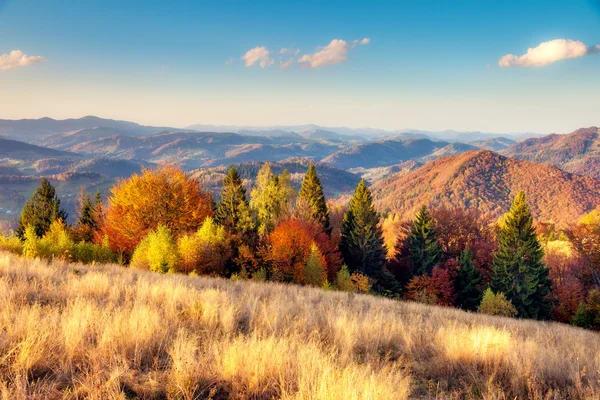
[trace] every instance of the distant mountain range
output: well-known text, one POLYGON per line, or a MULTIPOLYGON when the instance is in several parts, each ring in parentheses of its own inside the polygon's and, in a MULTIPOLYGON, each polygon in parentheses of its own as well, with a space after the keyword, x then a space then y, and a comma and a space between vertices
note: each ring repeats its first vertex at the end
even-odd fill
POLYGON ((408 173, 393 174, 375 183, 372 188, 376 206, 382 211, 394 212, 410 219, 422 204, 454 206, 476 209, 486 214, 497 217, 508 211, 515 195, 521 190, 525 191, 535 217, 542 221, 553 221, 562 226, 575 221, 580 216, 600 206, 600 180, 563 171, 553 166, 509 158, 490 151, 481 150, 467 152, 459 155, 440 158, 408 173))
MULTIPOLYGON (((335 168, 327 164, 318 162, 315 163, 325 195, 329 198, 334 198, 346 194, 352 193, 355 189, 361 178, 356 174, 335 168)), ((211 191, 218 200, 223 180, 229 167, 223 166, 199 169, 189 172, 192 176, 199 179, 205 188, 211 191)), ((269 163, 273 173, 279 174, 286 170, 290 173, 293 184, 299 189, 305 173, 312 161, 307 158, 298 158, 277 162, 271 162, 269 163)), ((253 186, 259 170, 264 163, 262 162, 247 162, 234 165, 245 183, 246 187, 250 190, 253 186)))
POLYGON ((501 153, 507 156, 525 160, 554 165, 566 171, 589 176, 600 179, 600 128, 596 127, 591 127, 577 130, 569 134, 562 135, 554 134, 539 138, 528 139, 505 150, 501 153))

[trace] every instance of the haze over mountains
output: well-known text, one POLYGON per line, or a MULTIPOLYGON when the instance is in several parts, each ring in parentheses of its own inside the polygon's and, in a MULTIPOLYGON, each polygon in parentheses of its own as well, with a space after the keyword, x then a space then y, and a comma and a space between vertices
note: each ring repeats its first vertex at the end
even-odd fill
POLYGON ((276 126, 264 127, 195 125, 184 128, 144 126, 131 122, 90 117, 76 119, 0 120, 0 176, 20 176, 18 187, 13 190, 11 180, 4 179, 0 203, 10 196, 12 209, 17 210, 41 176, 53 176, 62 181, 59 192, 68 199, 76 194, 76 185, 92 188, 106 188, 118 178, 128 176, 144 167, 166 162, 177 164, 200 179, 209 190, 217 192, 227 166, 235 164, 250 188, 262 161, 270 161, 275 172, 289 169, 296 184, 310 162, 317 163, 327 196, 331 198, 351 193, 361 176, 374 184, 375 194, 380 210, 387 211, 410 212, 422 203, 472 206, 496 216, 505 211, 512 196, 521 188, 535 193, 534 210, 539 218, 565 223, 600 204, 596 179, 600 179, 600 133, 597 127, 582 129, 566 135, 515 134, 511 136, 477 132, 403 130, 395 131, 367 128, 322 127, 315 125, 276 126))

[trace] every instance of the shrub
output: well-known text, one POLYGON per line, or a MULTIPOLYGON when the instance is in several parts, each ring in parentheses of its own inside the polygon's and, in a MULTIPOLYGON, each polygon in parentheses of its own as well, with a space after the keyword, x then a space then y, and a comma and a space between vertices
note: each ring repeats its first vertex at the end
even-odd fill
POLYGON ((202 226, 195 234, 182 236, 177 243, 180 259, 179 270, 185 273, 195 271, 199 274, 221 274, 225 271, 225 266, 231 257, 232 253, 229 239, 224 227, 217 224, 211 217, 207 217, 202 226))
POLYGON ((11 233, 7 235, 0 235, 0 251, 6 251, 17 254, 22 254, 23 250, 23 242, 15 235, 11 233))
POLYGON ((353 283, 347 266, 344 264, 337 274, 336 279, 336 283, 335 285, 338 290, 349 292, 354 292, 356 289, 353 283))
POLYGON ((506 299, 504 293, 494 294, 492 290, 489 287, 485 292, 482 299, 480 306, 479 304, 478 312, 493 315, 497 315, 509 317, 514 317, 517 315, 517 311, 510 301, 506 299))
POLYGON ((159 225, 156 231, 150 232, 139 244, 136 248, 133 254, 131 264, 132 267, 140 268, 163 273, 176 271, 178 259, 178 254, 177 247, 169 229, 163 225, 159 225))
POLYGON ((573 324, 580 327, 589 328, 596 330, 600 330, 600 290, 596 289, 592 289, 589 293, 585 303, 580 303, 579 307, 573 319, 573 324))
POLYGON ((353 285, 356 291, 360 293, 367 293, 371 291, 371 285, 369 277, 360 273, 359 273, 354 272, 350 277, 353 285))
POLYGON ((72 256, 74 244, 69 235, 66 224, 61 220, 59 219, 52 222, 47 232, 39 243, 41 246, 40 248, 41 256, 45 258, 57 258, 66 261, 72 260, 72 256))
POLYGON ((94 263, 113 263, 117 262, 117 257, 110 249, 107 244, 100 245, 82 241, 74 245, 72 255, 74 261, 87 264, 94 263))
POLYGON ((41 257, 40 244, 40 239, 37 235, 35 227, 33 225, 29 225, 25 227, 23 237, 24 239, 23 244, 22 253, 25 257, 30 258, 36 258, 41 257))

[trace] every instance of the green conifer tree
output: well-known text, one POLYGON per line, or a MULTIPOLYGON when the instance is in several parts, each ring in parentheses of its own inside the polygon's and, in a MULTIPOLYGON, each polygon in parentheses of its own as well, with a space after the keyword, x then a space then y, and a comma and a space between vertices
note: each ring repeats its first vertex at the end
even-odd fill
POLYGON ((537 238, 533 224, 533 218, 526 200, 524 192, 518 192, 510 211, 505 219, 505 223, 499 234, 498 248, 494 255, 493 276, 490 286, 497 293, 504 293, 506 297, 516 308, 520 317, 538 319, 550 318, 551 304, 547 297, 552 284, 548 277, 549 271, 542 262, 543 251, 537 238))
POLYGON ((244 188, 242 180, 235 167, 231 167, 223 181, 223 186, 221 194, 221 201, 217 204, 216 217, 217 221, 226 227, 232 234, 247 234, 253 231, 255 226, 254 221, 248 201, 246 197, 246 189, 244 188))
POLYGON ((455 289, 456 291, 456 304, 461 308, 466 310, 475 311, 481 302, 483 292, 482 281, 482 277, 479 271, 474 265, 472 253, 468 245, 460 255, 459 260, 459 267, 457 276, 455 289))
POLYGON ((350 203, 349 208, 344 217, 342 229, 342 234, 340 246, 343 257, 350 271, 359 272, 375 280, 374 289, 379 292, 392 294, 398 290, 398 284, 393 275, 385 268, 386 262, 386 254, 381 229, 379 225, 379 216, 373 206, 370 192, 363 178, 358 185, 350 203))
POLYGON ((60 201, 57 196, 54 188, 47 179, 43 178, 40 182, 40 186, 36 190, 32 196, 26 203, 21 213, 17 231, 17 235, 23 239, 25 230, 28 225, 32 225, 38 237, 43 237, 45 233, 49 230, 50 226, 55 220, 60 219, 66 222, 68 215, 60 206, 60 201))
POLYGON ((436 231, 433 225, 433 220, 426 206, 424 204, 416 215, 411 232, 408 238, 409 255, 409 259, 413 275, 418 275, 431 274, 433 268, 439 264, 441 259, 441 251, 436 238, 436 231))
POLYGON ((300 200, 308 203, 312 211, 312 217, 320 223, 329 235, 331 232, 331 227, 330 223, 329 212, 321 184, 317 174, 315 166, 311 163, 305 175, 298 195, 300 200))

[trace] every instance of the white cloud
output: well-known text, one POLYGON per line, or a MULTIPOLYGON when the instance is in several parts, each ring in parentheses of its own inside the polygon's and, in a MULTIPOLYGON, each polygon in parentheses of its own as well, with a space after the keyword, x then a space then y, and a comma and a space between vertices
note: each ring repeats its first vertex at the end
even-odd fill
POLYGON ((291 67, 294 61, 294 59, 290 59, 286 61, 280 61, 280 69, 287 69, 291 67))
POLYGON ((279 54, 285 54, 292 51, 291 49, 285 48, 281 48, 279 52, 279 54))
POLYGON ((526 54, 519 56, 512 54, 508 54, 499 59, 499 66, 503 68, 514 67, 539 67, 551 64, 561 60, 580 57, 600 52, 600 45, 587 47, 583 42, 564 39, 557 39, 542 43, 534 48, 529 48, 526 54))
POLYGON ((13 68, 22 67, 46 61, 44 57, 40 56, 29 56, 25 54, 20 50, 13 50, 8 54, 4 54, 0 55, 0 70, 7 70, 13 68))
POLYGON ((234 58, 230 57, 229 58, 225 63, 226 66, 232 65, 234 60, 232 59, 234 58))
POLYGON ((244 56, 241 57, 242 61, 243 59, 246 67, 250 67, 256 63, 259 62, 260 67, 263 68, 274 63, 274 60, 271 59, 269 50, 266 47, 262 46, 260 47, 256 47, 252 49, 247 51, 244 56))
POLYGON ((360 42, 361 45, 366 45, 370 43, 370 38, 363 38, 360 42))
POLYGON ((301 65, 314 68, 341 63, 347 61, 349 45, 346 41, 339 39, 333 39, 327 46, 311 55, 307 54, 303 55, 298 61, 301 65))

